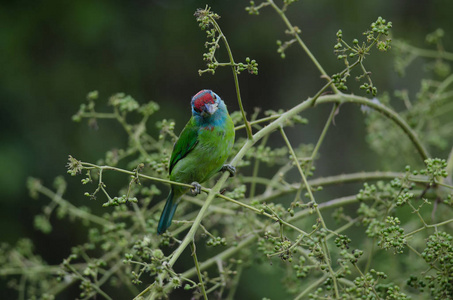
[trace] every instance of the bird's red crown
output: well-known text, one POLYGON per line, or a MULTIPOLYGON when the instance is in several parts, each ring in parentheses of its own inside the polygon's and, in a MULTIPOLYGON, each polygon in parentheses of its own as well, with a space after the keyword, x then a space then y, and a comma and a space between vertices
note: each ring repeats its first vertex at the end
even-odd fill
POLYGON ((212 94, 210 90, 202 90, 199 92, 194 96, 193 95, 193 99, 192 103, 194 108, 198 111, 202 111, 204 106, 209 103, 211 104, 215 103, 215 99, 214 99, 212 94))

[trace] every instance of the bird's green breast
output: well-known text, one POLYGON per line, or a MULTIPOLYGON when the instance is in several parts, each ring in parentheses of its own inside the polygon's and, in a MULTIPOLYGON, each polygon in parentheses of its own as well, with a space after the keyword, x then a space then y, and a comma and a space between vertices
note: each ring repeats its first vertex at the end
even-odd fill
POLYGON ((210 125, 202 126, 198 128, 197 144, 185 157, 177 162, 173 168, 170 175, 170 179, 175 181, 187 183, 197 182, 202 183, 218 172, 225 162, 231 151, 234 141, 234 125, 229 115, 225 116, 223 124, 214 126, 210 125))

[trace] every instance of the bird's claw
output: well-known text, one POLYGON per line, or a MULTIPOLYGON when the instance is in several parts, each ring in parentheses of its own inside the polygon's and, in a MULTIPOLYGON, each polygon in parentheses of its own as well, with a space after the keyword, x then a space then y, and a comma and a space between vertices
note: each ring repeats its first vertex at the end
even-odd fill
POLYGON ((190 184, 194 187, 191 190, 191 191, 193 195, 197 195, 201 193, 201 190, 202 186, 197 182, 193 182, 190 184))
POLYGON ((230 173, 230 177, 234 177, 236 172, 236 168, 234 166, 227 164, 225 164, 225 166, 224 164, 220 170, 222 172, 228 171, 230 173))

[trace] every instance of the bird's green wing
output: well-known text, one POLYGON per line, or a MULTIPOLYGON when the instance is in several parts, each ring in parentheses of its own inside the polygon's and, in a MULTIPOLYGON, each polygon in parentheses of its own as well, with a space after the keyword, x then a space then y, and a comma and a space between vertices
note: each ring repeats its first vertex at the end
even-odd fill
POLYGON ((171 174, 173 168, 179 160, 183 158, 194 149, 198 142, 198 127, 193 124, 193 119, 191 118, 184 128, 174 146, 170 161, 169 168, 169 174, 171 174))

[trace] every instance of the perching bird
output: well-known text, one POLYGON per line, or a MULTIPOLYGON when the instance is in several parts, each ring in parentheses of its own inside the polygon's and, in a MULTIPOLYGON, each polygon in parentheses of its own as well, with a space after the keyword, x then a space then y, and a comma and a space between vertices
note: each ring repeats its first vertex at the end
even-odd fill
MULTIPOLYGON (((193 185, 195 193, 200 193, 201 187, 199 183, 203 183, 216 173, 220 171, 229 171, 233 176, 235 171, 234 167, 224 164, 230 153, 233 146, 235 134, 233 122, 229 115, 224 101, 216 94, 210 90, 201 90, 191 99, 192 114, 191 118, 184 128, 174 146, 169 165, 170 180, 193 185)), ((171 224, 174 214, 181 197, 189 190, 189 188, 180 186, 172 185, 163 211, 159 220, 157 232, 160 234, 164 233, 171 224)))

